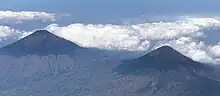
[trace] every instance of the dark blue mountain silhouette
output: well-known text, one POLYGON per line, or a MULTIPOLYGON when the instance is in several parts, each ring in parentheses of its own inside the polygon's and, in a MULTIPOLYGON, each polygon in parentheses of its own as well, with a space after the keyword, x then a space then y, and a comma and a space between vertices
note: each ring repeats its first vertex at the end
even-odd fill
POLYGON ((41 55, 39 56, 48 55, 58 55, 56 54, 63 55, 68 55, 73 54, 74 50, 80 48, 79 46, 74 43, 63 38, 57 36, 53 34, 46 30, 39 30, 35 32, 34 33, 29 35, 30 36, 25 37, 20 40, 4 47, 0 49, 0 54, 11 55, 16 56, 33 55, 41 55))
POLYGON ((131 60, 124 61, 124 62, 114 69, 114 71, 123 76, 128 76, 132 75, 137 76, 141 76, 148 77, 150 81, 146 81, 149 85, 140 89, 137 90, 137 93, 148 93, 152 94, 149 96, 219 96, 220 92, 220 82, 209 78, 202 75, 201 73, 204 72, 208 72, 212 71, 212 67, 192 60, 189 58, 183 55, 171 47, 169 46, 163 46, 141 57, 131 60), (165 93, 170 95, 162 95, 165 94, 165 93))
POLYGON ((205 65, 198 62, 194 61, 191 59, 183 55, 171 47, 169 46, 163 46, 151 52, 146 55, 140 57, 132 60, 123 61, 123 65, 122 63, 118 68, 120 72, 128 74, 133 73, 137 73, 138 75, 138 72, 142 73, 143 71, 143 74, 145 70, 150 68, 154 68, 159 70, 163 70, 164 71, 173 69, 181 67, 185 67, 197 69, 202 68, 206 68, 205 65))

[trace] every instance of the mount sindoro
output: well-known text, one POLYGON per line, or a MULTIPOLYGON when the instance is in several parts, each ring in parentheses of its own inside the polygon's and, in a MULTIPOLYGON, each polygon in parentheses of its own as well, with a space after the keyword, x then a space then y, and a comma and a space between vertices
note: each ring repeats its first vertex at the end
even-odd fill
POLYGON ((143 56, 137 58, 123 61, 106 56, 102 50, 93 48, 83 48, 69 41, 59 37, 45 30, 39 30, 30 35, 11 44, 0 48, 0 96, 220 96, 220 81, 213 79, 209 76, 207 74, 212 72, 215 68, 209 65, 196 62, 178 52, 169 46, 163 46, 143 56), (206 75, 202 74, 206 72, 206 75))

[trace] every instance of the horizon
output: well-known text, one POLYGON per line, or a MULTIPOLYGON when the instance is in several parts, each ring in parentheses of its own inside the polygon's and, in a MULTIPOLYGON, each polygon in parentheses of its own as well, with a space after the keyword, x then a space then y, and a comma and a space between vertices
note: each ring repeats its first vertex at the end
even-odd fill
POLYGON ((219 0, 122 0, 41 0, 1 0, 0 5, 0 96, 181 96, 219 96, 220 92, 220 20, 219 0))
POLYGON ((118 1, 98 0, 89 1, 75 0, 64 1, 56 0, 39 0, 35 1, 21 0, 17 1, 9 0, 3 0, 0 7, 0 31, 1 29, 0 37, 1 39, 0 46, 4 46, 13 42, 30 34, 36 30, 45 29, 59 36, 78 44, 80 46, 91 48, 91 47, 109 50, 113 50, 140 51, 148 51, 164 44, 169 44, 180 52, 194 60, 202 62, 220 62, 220 40, 218 39, 220 35, 220 16, 219 10, 215 7, 218 7, 219 1, 215 0, 210 1, 206 0, 185 1, 181 0, 176 1, 172 0, 171 1, 153 0, 147 1, 143 0, 135 1, 128 1, 122 0, 118 1), (104 41, 108 41, 110 43, 102 42, 104 41))

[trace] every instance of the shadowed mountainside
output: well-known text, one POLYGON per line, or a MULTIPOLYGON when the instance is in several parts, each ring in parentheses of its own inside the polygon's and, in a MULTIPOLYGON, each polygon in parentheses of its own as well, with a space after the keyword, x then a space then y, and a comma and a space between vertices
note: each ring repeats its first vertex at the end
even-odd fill
POLYGON ((137 94, 144 94, 147 96, 201 96, 217 96, 220 94, 219 89, 220 91, 220 82, 201 75, 200 72, 209 72, 213 69, 210 66, 197 62, 194 61, 178 52, 174 49, 168 46, 163 46, 143 56, 136 59, 125 61, 120 65, 116 68, 113 70, 116 72, 120 75, 125 76, 141 76, 148 77, 149 79, 145 81, 145 87, 136 90, 137 94))

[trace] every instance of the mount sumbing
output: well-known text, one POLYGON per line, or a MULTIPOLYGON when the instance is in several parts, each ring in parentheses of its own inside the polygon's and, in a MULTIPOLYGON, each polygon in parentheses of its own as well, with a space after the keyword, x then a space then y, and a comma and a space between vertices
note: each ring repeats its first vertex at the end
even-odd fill
POLYGON ((39 30, 33 33, 28 36, 23 38, 22 39, 15 42, 0 49, 0 54, 6 54, 10 55, 11 54, 19 56, 28 55, 50 55, 50 54, 54 55, 58 54, 59 55, 64 54, 62 55, 68 54, 72 54, 75 49, 80 48, 79 46, 74 43, 63 38, 57 36, 53 34, 46 30, 39 30))
MULTIPOLYGON (((132 60, 128 60, 123 62, 125 64, 120 65, 119 68, 121 67, 125 67, 125 70, 132 72, 132 73, 145 71, 146 69, 150 68, 154 68, 162 70, 169 70, 174 69, 180 67, 186 67, 198 69, 201 68, 205 68, 205 65, 198 62, 194 61, 191 59, 185 56, 174 49, 172 47, 168 46, 163 46, 145 55, 138 58, 132 60)), ((121 71, 123 70, 118 70, 121 71)), ((125 73, 127 73, 126 71, 125 73)))
POLYGON ((137 94, 142 93, 140 94, 144 94, 147 96, 217 96, 220 94, 219 89, 220 91, 220 82, 201 75, 200 72, 209 72, 213 69, 210 66, 194 61, 187 57, 183 55, 171 47, 169 46, 163 46, 143 56, 136 59, 125 61, 115 69, 114 70, 119 74, 125 76, 139 76, 148 77, 148 79, 145 84, 146 84, 144 87, 137 90, 137 94))

